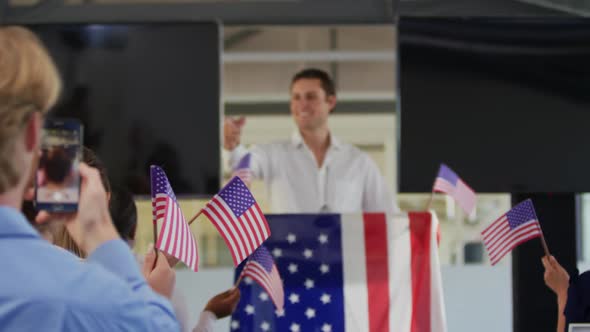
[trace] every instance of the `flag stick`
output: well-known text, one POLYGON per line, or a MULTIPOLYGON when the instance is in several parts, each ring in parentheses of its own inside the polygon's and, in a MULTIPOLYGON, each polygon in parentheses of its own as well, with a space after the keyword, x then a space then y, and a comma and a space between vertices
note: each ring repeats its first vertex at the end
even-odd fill
POLYGON ((550 255, 550 253, 545 239, 544 236, 543 232, 541 230, 541 242, 546 256, 549 257, 550 255))
POLYGON ((189 227, 194 221, 195 220, 202 214, 203 210, 202 208, 196 215, 191 218, 192 219, 188 221, 189 227))
POLYGON ((434 191, 431 191, 431 193, 426 207, 426 211, 428 211, 432 208, 431 207, 433 201, 434 195, 434 191))
POLYGON ((157 262, 158 257, 158 253, 156 245, 157 243, 158 234, 157 229, 157 223, 155 219, 153 222, 153 231, 154 245, 153 250, 154 248, 155 257, 154 262, 152 266, 152 271, 155 267, 157 262))
POLYGON ((426 207, 426 211, 429 211, 431 209, 432 201, 433 203, 434 193, 434 188, 439 171, 437 171, 437 175, 436 173, 432 186, 431 194, 426 207))
POLYGON ((155 249, 155 245, 157 242, 158 236, 157 227, 157 223, 155 219, 153 222, 153 239, 154 247, 155 249))
POLYGON ((236 282, 234 286, 235 287, 237 288, 242 280, 243 279, 243 275, 242 273, 236 282))

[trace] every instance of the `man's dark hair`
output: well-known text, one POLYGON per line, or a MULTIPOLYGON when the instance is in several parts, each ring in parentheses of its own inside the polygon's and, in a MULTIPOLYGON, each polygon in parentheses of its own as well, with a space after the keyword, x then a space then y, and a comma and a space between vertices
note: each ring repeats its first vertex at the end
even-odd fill
POLYGON ((322 88, 325 92, 327 96, 336 96, 336 88, 334 82, 328 73, 320 69, 314 68, 309 68, 303 70, 299 72, 294 75, 291 82, 291 87, 297 81, 301 79, 316 79, 320 80, 322 88))
POLYGON ((111 188, 106 168, 103 162, 98 157, 94 151, 86 147, 83 147, 83 156, 82 158, 85 163, 90 166, 97 169, 99 173, 102 183, 106 192, 111 192, 111 188))
POLYGON ((132 195, 129 191, 119 188, 114 188, 109 205, 111 216, 114 224, 120 236, 126 240, 134 240, 137 223, 137 210, 135 202, 132 195))
POLYGON ((67 177, 70 173, 72 168, 74 156, 70 154, 66 147, 58 146, 46 151, 43 155, 40 162, 41 167, 44 169, 46 176, 47 180, 56 183, 60 183, 64 182, 67 177))

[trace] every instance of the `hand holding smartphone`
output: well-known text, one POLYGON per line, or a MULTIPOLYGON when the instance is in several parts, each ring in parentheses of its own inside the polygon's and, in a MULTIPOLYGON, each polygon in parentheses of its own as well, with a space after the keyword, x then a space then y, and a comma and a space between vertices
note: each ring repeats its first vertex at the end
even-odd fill
POLYGON ((45 120, 41 141, 41 155, 35 177, 35 206, 37 210, 44 210, 50 212, 72 212, 77 211, 80 194, 80 179, 79 166, 82 159, 82 124, 76 119, 67 119, 49 118, 45 120))

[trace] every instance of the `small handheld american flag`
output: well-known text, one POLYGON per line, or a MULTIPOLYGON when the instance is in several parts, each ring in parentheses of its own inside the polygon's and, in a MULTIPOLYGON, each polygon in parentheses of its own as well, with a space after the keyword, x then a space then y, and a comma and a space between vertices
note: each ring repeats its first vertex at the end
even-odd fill
POLYGON ((468 215, 472 213, 476 203, 476 194, 465 182, 461 180, 456 173, 443 163, 441 165, 433 187, 433 192, 442 192, 447 194, 454 198, 459 205, 468 215))
POLYGON ((154 223, 161 223, 161 228, 156 245, 157 248, 177 258, 185 263, 188 267, 194 271, 198 271, 198 255, 197 244, 178 204, 176 197, 164 172, 160 167, 152 165, 150 169, 151 177, 151 191, 154 223))
POLYGON ((260 246, 249 258, 244 267, 241 274, 241 277, 250 277, 260 285, 270 296, 278 311, 282 311, 284 306, 284 293, 283 284, 277 268, 271 255, 265 246, 260 246))
MULTIPOLYGON (((492 265, 494 265, 502 259, 507 253, 520 244, 536 237, 542 237, 542 231, 531 200, 527 199, 514 207, 491 224, 481 233, 483 237, 485 246, 488 252, 492 265)), ((544 244, 547 254, 546 244, 544 244)))
POLYGON ((235 168, 232 176, 236 176, 239 177, 248 187, 251 183, 253 178, 253 174, 251 168, 251 154, 249 153, 243 157, 235 168))
POLYGON ((260 246, 270 235, 270 230, 265 217, 261 211, 253 196, 244 183, 239 177, 233 177, 219 193, 215 195, 211 201, 207 204, 203 210, 203 214, 210 220, 217 229, 223 238, 231 253, 234 265, 237 266, 260 246))

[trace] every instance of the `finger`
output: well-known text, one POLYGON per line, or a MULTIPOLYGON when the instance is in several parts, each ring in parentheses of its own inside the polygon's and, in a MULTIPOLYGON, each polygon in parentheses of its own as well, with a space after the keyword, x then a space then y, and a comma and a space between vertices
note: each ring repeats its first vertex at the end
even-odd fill
POLYGON ((50 220, 51 215, 46 211, 41 211, 36 215, 35 220, 35 222, 38 224, 43 224, 50 220))
POLYGON ((24 200, 30 201, 34 200, 35 192, 35 191, 34 187, 30 187, 25 190, 24 196, 24 200))
POLYGON ((156 255, 153 249, 153 245, 151 243, 148 248, 148 251, 145 256, 142 271, 144 276, 145 276, 149 275, 152 270, 152 267, 156 258, 156 255))
POLYGON ((243 127, 246 121, 246 118, 243 116, 239 117, 239 118, 234 120, 234 124, 240 128, 243 127))
POLYGON ((52 221, 66 221, 70 219, 74 214, 75 213, 50 213, 44 210, 40 210, 35 218, 35 222, 38 224, 43 224, 52 221))
POLYGON ((173 267, 178 263, 179 259, 167 253, 162 252, 167 260, 170 267, 173 267))
POLYGON ((545 269, 548 269, 549 263, 550 265, 548 256, 544 256, 543 258, 542 256, 542 263, 545 269))
POLYGON ((158 251, 157 254, 156 268, 170 268, 170 266, 165 256, 162 251, 158 251))
POLYGON ((552 256, 549 257, 549 262, 551 266, 555 269, 559 269, 561 266, 557 260, 552 256))
POLYGON ((233 289, 228 290, 226 296, 225 301, 232 303, 237 302, 237 299, 238 301, 240 297, 240 293, 239 289, 234 287, 233 289))

